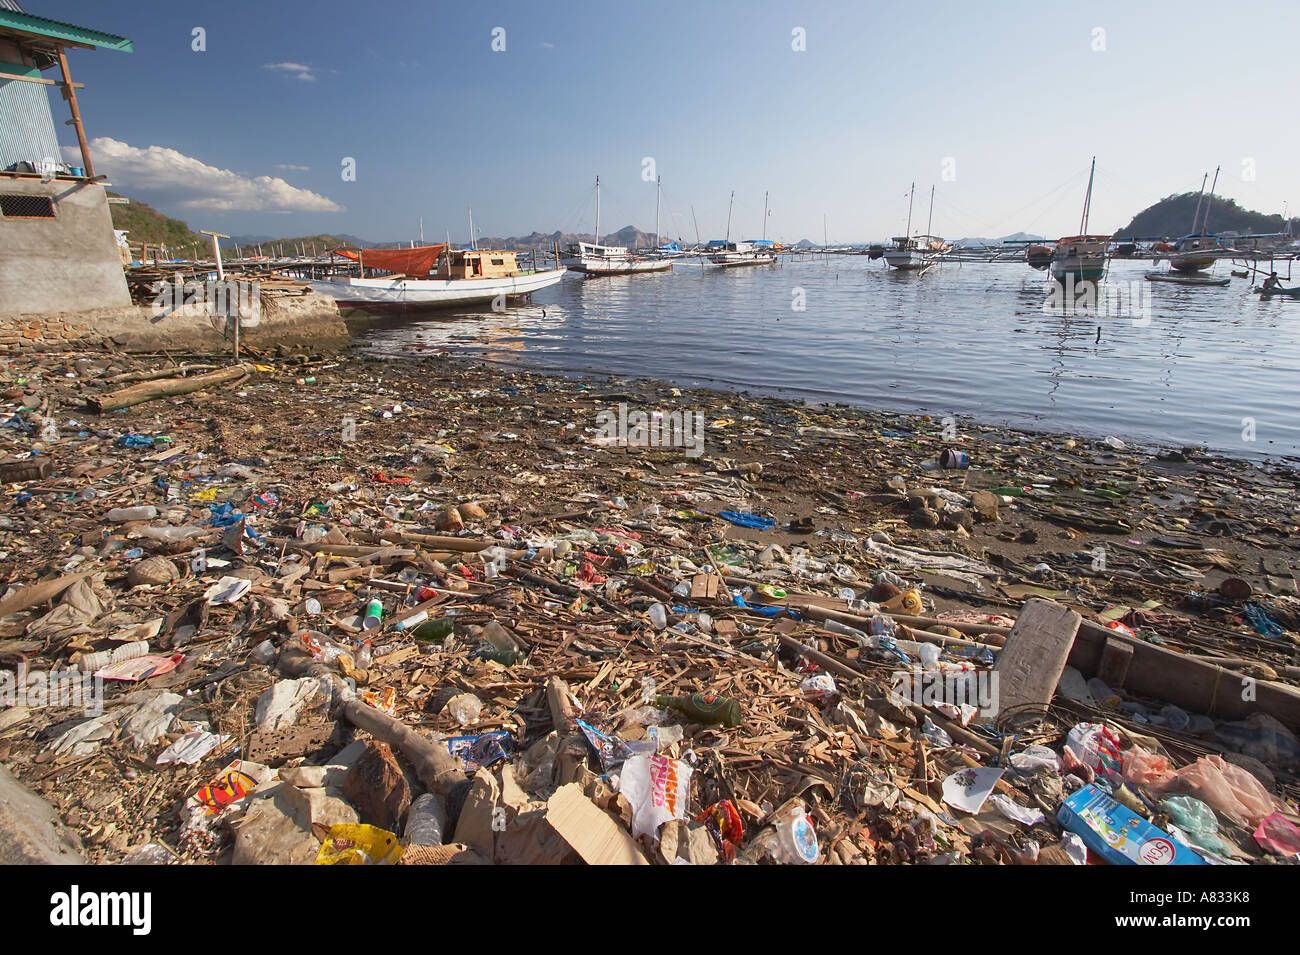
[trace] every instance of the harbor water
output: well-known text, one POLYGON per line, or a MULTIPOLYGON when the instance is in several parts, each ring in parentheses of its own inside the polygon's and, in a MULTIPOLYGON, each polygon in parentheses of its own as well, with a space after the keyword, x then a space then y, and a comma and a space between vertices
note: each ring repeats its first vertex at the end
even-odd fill
MULTIPOLYGON (((1247 280, 1234 278, 1226 288, 1146 282, 1150 260, 1116 260, 1095 295, 1053 296, 1045 275, 1019 263, 947 262, 921 275, 895 272, 864 256, 783 256, 778 265, 724 270, 686 259, 666 273, 584 279, 575 274, 506 311, 409 311, 380 318, 360 334, 362 348, 373 354, 411 357, 434 351, 569 374, 649 378, 890 411, 927 413, 1023 428, 1173 446, 1198 445, 1235 456, 1279 459, 1300 456, 1300 301, 1258 299, 1247 280)), ((1227 279, 1230 263, 1220 262, 1212 276, 1227 279)))

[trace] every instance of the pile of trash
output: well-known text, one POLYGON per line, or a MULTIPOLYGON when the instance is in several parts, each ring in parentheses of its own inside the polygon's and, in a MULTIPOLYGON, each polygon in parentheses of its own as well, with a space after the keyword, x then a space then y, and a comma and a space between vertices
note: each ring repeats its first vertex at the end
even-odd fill
POLYGON ((254 353, 235 375, 161 358, 45 353, 9 365, 0 402, 0 562, 8 582, 0 613, 0 759, 80 836, 88 860, 113 863, 530 864, 1231 864, 1299 861, 1300 606, 1293 575, 1297 474, 1286 467, 1215 458, 1196 449, 1136 451, 1119 442, 1051 436, 639 382, 583 381, 430 358, 417 363, 254 353), (701 417, 702 448, 609 437, 609 413, 701 417))

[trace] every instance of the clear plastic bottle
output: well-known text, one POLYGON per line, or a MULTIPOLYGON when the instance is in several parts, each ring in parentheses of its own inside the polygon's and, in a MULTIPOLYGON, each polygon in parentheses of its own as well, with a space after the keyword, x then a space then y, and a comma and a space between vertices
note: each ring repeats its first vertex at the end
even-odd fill
POLYGON ((117 508, 109 510, 106 516, 106 520, 112 523, 120 523, 132 521, 149 520, 155 519, 158 514, 157 508, 151 505, 117 508))
POLYGON ((441 798, 435 794, 426 792, 411 803, 402 840, 403 846, 435 846, 443 844, 445 831, 447 827, 446 809, 441 798))
POLYGON ((661 603, 655 602, 649 609, 649 617, 652 625, 656 631, 660 631, 666 628, 668 621, 666 608, 661 603))
POLYGON ((373 658, 372 642, 368 640, 362 643, 356 655, 356 665, 359 670, 368 670, 372 664, 373 658))

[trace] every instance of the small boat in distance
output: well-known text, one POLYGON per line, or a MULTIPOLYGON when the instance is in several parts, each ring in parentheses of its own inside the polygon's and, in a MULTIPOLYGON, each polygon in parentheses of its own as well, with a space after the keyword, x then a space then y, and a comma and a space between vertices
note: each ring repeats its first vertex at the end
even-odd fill
POLYGON ((759 265, 770 265, 776 261, 775 243, 770 240, 753 240, 737 242, 723 242, 716 246, 717 251, 709 257, 713 265, 726 268, 759 265))
POLYGON ((934 189, 932 185, 930 204, 930 220, 927 225, 927 234, 914 236, 910 235, 910 228, 912 212, 912 199, 915 187, 913 182, 909 195, 909 211, 906 235, 893 237, 890 246, 884 249, 883 257, 889 266, 904 271, 925 270, 934 265, 939 258, 951 252, 953 248, 943 238, 928 234, 932 224, 934 189))
POLYGON ((1095 170, 1095 156, 1092 162, 1080 227, 1080 235, 1060 238, 1055 246, 1050 263, 1050 274, 1055 281, 1064 284, 1071 281, 1095 282, 1103 277, 1107 269, 1110 235, 1088 235, 1087 228, 1095 170))
POLYGON ((728 214, 727 237, 723 240, 715 240, 708 243, 708 249, 715 250, 710 256, 709 261, 715 266, 726 268, 774 264, 776 260, 776 243, 765 238, 765 227, 767 215, 767 193, 765 193, 764 228, 762 239, 733 242, 729 239, 732 209, 734 205, 734 192, 732 190, 728 214))
MULTIPOLYGON (((595 243, 576 242, 570 245, 566 266, 571 270, 590 275, 620 275, 666 271, 672 268, 672 262, 660 255, 636 256, 626 247, 600 245, 600 180, 596 177, 596 220, 595 243)), ((659 222, 659 204, 657 195, 655 241, 657 245, 659 222)))
POLYGON ((1194 216, 1192 233, 1181 238, 1169 249, 1164 250, 1153 259, 1157 263, 1162 257, 1168 259, 1172 270, 1182 273, 1193 274, 1209 268, 1223 255, 1217 238, 1208 233, 1208 219, 1221 166, 1216 171, 1209 198, 1205 205, 1205 217, 1201 218, 1201 204, 1208 172, 1204 177, 1194 216))
POLYGON ((566 270, 562 268, 536 271, 521 271, 516 261, 516 253, 503 250, 451 250, 447 244, 392 250, 335 250, 337 254, 358 262, 361 276, 310 281, 311 290, 329 295, 341 304, 360 306, 446 306, 490 302, 504 295, 507 299, 520 297, 551 286, 562 280, 566 270), (382 270, 391 274, 381 277, 364 278, 365 268, 382 270))

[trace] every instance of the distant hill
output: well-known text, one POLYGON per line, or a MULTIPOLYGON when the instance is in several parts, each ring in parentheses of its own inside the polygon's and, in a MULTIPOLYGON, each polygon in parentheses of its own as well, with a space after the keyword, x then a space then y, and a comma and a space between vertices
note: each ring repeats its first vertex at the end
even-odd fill
MULTIPOLYGON (((1192 232, 1198 197, 1195 191, 1166 197, 1136 215, 1127 225, 1112 234, 1117 238, 1177 238, 1192 232)), ((1215 234, 1230 231, 1261 234, 1285 232, 1285 221, 1281 215, 1268 215, 1243 209, 1230 199, 1214 198, 1209 208, 1208 231, 1215 234)), ((1300 227, 1300 219, 1292 218, 1293 233, 1300 227)), ((1202 202, 1201 216, 1205 216, 1204 202, 1209 201, 1207 196, 1202 202)))
MULTIPOLYGON (((128 231, 127 240, 132 244, 147 243, 151 245, 163 245, 178 254, 190 255, 192 246, 205 246, 210 249, 210 238, 194 232, 181 220, 167 217, 144 203, 131 200, 124 204, 113 203, 109 206, 114 229, 128 231)), ((108 192, 109 197, 124 198, 115 193, 108 192)))
MULTIPOLYGON (((654 240, 653 234, 643 232, 630 224, 613 233, 604 233, 598 243, 593 233, 573 234, 560 232, 546 233, 534 232, 526 236, 498 237, 479 237, 476 244, 480 248, 496 248, 513 251, 550 248, 557 242, 562 250, 570 244, 578 241, 631 248, 649 248, 654 240)), ((663 234, 660 241, 667 241, 669 237, 663 234)), ((465 247, 463 243, 453 242, 457 247, 465 247)))
POLYGON ((972 237, 953 240, 953 245, 962 248, 996 247, 1008 242, 1024 242, 1041 241, 1044 237, 1033 234, 1022 232, 1018 232, 1009 235, 994 239, 978 237, 972 237))
POLYGON ((234 250, 237 246, 241 252, 255 251, 259 244, 263 254, 297 254, 303 250, 309 255, 314 252, 318 254, 341 248, 375 248, 380 246, 368 244, 354 236, 342 235, 319 234, 315 235, 278 238, 274 237, 241 235, 221 240, 223 250, 234 250))

